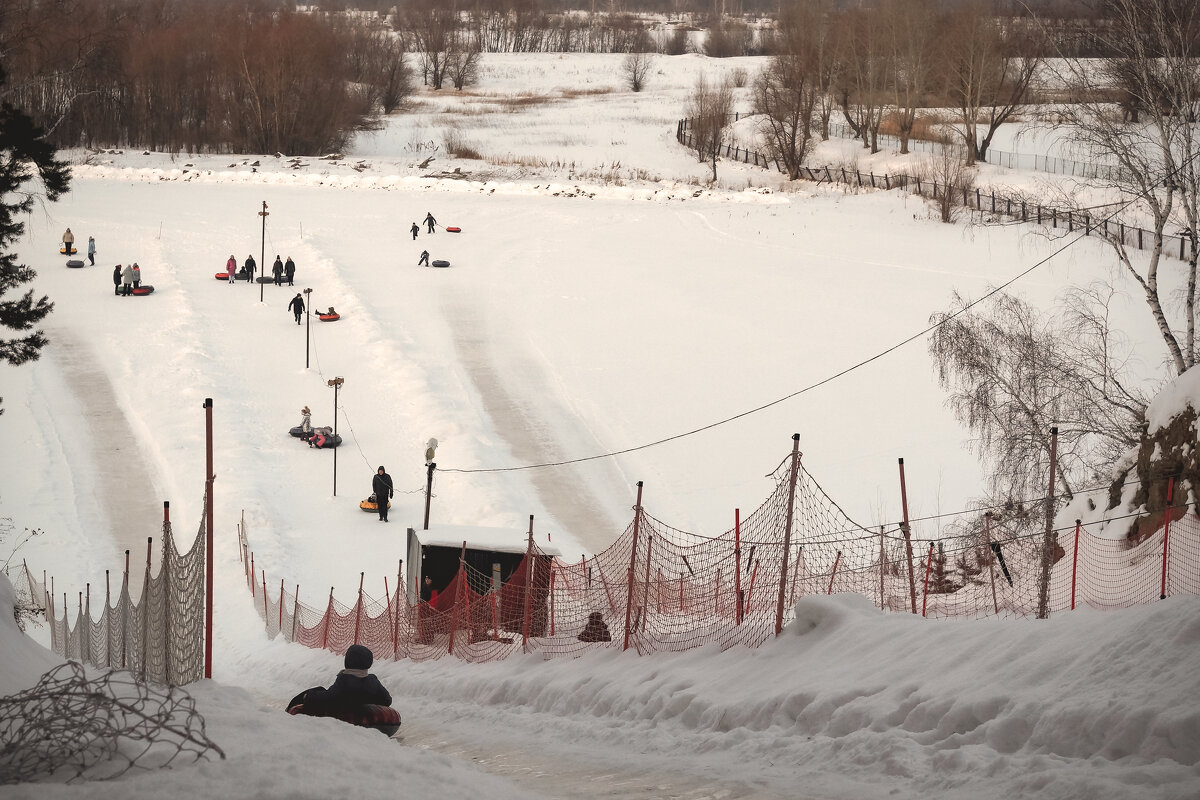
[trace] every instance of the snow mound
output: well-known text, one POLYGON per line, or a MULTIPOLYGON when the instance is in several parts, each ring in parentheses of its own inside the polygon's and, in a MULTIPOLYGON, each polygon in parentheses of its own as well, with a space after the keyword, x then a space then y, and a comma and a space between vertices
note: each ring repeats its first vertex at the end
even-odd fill
POLYGON ((783 631, 784 636, 813 636, 822 637, 847 626, 859 619, 878 616, 882 613, 863 595, 845 593, 831 596, 807 596, 800 599, 795 606, 795 619, 783 631))

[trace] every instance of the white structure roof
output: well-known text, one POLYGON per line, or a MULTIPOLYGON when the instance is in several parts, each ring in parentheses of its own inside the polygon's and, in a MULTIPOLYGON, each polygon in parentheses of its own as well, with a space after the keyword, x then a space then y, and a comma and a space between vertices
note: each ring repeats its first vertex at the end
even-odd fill
MULTIPOLYGON (((519 529, 450 525, 433 525, 429 530, 414 530, 414 534, 421 545, 461 548, 465 540, 469 549, 514 553, 523 553, 527 551, 528 533, 519 529)), ((535 544, 541 552, 554 556, 562 556, 561 551, 548 542, 535 539, 535 544)))

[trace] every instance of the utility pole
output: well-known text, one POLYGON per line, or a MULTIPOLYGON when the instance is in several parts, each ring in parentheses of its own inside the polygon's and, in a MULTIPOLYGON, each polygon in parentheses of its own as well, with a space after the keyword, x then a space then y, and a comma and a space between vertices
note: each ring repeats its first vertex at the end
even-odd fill
POLYGON ((311 307, 311 288, 307 288, 303 290, 305 295, 306 315, 306 369, 310 368, 309 367, 310 339, 311 307))
MULTIPOLYGON (((335 388, 334 419, 334 428, 333 435, 336 441, 337 435, 337 422, 338 394, 340 387, 344 382, 343 377, 336 377, 327 381, 327 385, 335 388)), ((333 496, 336 497, 337 456, 338 448, 336 442, 333 448, 333 496)))
POLYGON ((260 279, 266 274, 265 253, 265 231, 266 219, 269 215, 267 202, 263 200, 262 205, 262 211, 257 213, 262 219, 262 236, 260 246, 260 269, 259 273, 260 297, 260 303, 264 301, 264 290, 265 282, 260 279))

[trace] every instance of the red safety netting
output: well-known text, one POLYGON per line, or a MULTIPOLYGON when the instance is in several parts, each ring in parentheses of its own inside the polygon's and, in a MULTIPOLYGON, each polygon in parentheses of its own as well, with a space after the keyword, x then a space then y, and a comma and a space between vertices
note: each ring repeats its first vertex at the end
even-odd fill
POLYGON ((797 454, 780 465, 775 489, 760 507, 720 535, 707 537, 679 530, 645 512, 639 502, 633 521, 608 549, 573 563, 542 553, 531 540, 521 566, 506 584, 493 590, 493 578, 465 564, 433 603, 409 603, 400 575, 382 600, 361 592, 350 606, 330 596, 318 607, 302 604, 282 583, 271 593, 262 564, 255 567, 243 526, 239 533, 248 584, 270 635, 341 653, 353 642, 367 645, 378 655, 423 660, 450 655, 468 661, 496 660, 517 652, 537 651, 547 658, 578 655, 596 647, 632 648, 642 653, 757 645, 775 635, 793 618, 796 601, 806 595, 861 593, 885 611, 937 618, 1043 616, 1079 607, 1122 608, 1176 594, 1200 594, 1200 521, 1191 506, 1171 508, 1152 532, 1136 541, 1095 536, 1086 526, 1033 534, 1015 532, 1005 520, 983 517, 957 534, 936 539, 904 535, 905 525, 869 529, 852 521, 804 469, 797 454))

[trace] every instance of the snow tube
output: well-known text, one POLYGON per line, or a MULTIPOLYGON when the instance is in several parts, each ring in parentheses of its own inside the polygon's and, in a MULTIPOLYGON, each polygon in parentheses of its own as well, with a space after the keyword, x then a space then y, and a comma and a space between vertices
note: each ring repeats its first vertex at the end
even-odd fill
POLYGON ((154 285, 143 285, 133 289, 132 294, 136 296, 143 296, 148 295, 154 292, 154 285))
POLYGON ((446 260, 435 260, 431 262, 431 266, 434 267, 445 268, 450 266, 450 262, 446 260))
POLYGON ((64 248, 60 248, 60 254, 65 255, 73 255, 78 253, 78 250, 72 247, 69 251, 64 248))
POLYGON ((308 711, 302 703, 288 707, 287 713, 293 715, 303 715, 331 717, 355 725, 375 729, 390 737, 400 730, 401 724, 401 716, 397 710, 388 706, 366 705, 353 709, 349 709, 329 711, 308 711))
POLYGON ((228 281, 228 272, 217 272, 214 277, 218 280, 224 281, 228 281))
POLYGON ((80 260, 71 259, 66 262, 66 266, 69 268, 81 268, 85 266, 84 261, 80 260))
POLYGON ((321 321, 336 321, 340 319, 340 315, 335 313, 336 314, 319 314, 318 316, 321 321))
MULTIPOLYGON (((276 281, 273 276, 260 276, 256 278, 256 282, 262 284, 272 284, 276 281)), ((281 282, 283 280, 281 277, 281 282)))
POLYGON ((328 434, 320 432, 314 432, 308 441, 311 447, 326 449, 330 449, 339 446, 343 438, 336 434, 328 434))
POLYGON ((461 228, 457 226, 449 226, 445 228, 445 232, 451 232, 456 233, 461 232, 461 228))
MULTIPOLYGON (((301 426, 295 426, 289 429, 289 434, 294 437, 303 439, 307 437, 307 435, 301 426)), ((310 427, 310 431, 312 430, 310 427)))
MULTIPOLYGON (((360 509, 367 512, 378 512, 378 506, 375 494, 371 494, 368 498, 360 502, 360 509)), ((389 510, 392 506, 392 505, 389 500, 388 505, 389 510)))

